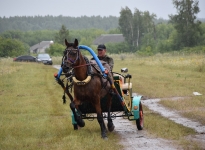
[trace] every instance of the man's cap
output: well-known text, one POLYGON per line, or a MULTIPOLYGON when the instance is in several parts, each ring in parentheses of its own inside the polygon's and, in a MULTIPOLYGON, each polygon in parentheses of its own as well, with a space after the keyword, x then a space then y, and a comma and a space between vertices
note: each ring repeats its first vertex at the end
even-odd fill
POLYGON ((98 45, 97 49, 100 50, 106 49, 106 46, 103 44, 99 44, 101 45, 98 45))

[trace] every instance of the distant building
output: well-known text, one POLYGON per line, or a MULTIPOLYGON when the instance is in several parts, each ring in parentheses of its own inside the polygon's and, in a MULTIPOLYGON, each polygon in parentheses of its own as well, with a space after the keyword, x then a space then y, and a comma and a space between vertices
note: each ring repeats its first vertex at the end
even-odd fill
POLYGON ((45 50, 50 47, 51 44, 53 44, 53 41, 43 41, 30 47, 30 53, 45 53, 45 50))
POLYGON ((93 45, 96 45, 110 43, 118 43, 126 41, 125 40, 122 34, 102 34, 102 35, 98 37, 93 41, 93 45))

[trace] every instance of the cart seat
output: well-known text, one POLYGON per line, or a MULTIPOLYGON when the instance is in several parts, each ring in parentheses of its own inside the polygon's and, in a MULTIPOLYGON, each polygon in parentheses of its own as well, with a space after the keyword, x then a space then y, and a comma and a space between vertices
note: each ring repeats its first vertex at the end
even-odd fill
POLYGON ((132 83, 128 84, 129 83, 125 83, 124 76, 123 76, 119 74, 114 73, 113 75, 114 79, 115 80, 119 80, 121 84, 121 89, 124 90, 128 90, 128 86, 130 90, 131 88, 132 90, 132 83))
POLYGON ((126 83, 122 84, 122 88, 121 86, 122 90, 127 90, 129 89, 127 88, 132 89, 132 83, 128 84, 130 83, 126 83))
POLYGON ((113 76, 114 80, 120 80, 123 84, 125 82, 124 79, 125 78, 121 75, 116 73, 113 73, 113 76))

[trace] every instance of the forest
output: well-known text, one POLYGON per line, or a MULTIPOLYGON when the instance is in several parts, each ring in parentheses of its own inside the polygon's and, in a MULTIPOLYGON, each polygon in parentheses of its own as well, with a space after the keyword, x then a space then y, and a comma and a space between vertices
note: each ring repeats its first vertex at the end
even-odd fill
POLYGON ((179 14, 169 16, 169 20, 165 20, 161 18, 157 18, 156 14, 152 14, 148 11, 141 11, 136 8, 133 13, 128 7, 121 8, 120 17, 109 16, 109 17, 94 16, 90 17, 84 16, 80 17, 52 16, 18 16, 6 18, 6 17, 0 18, 0 57, 13 57, 25 54, 29 54, 29 47, 42 41, 54 41, 54 44, 46 51, 54 56, 61 55, 64 48, 64 39, 72 40, 76 37, 80 42, 80 44, 88 46, 92 48, 93 47, 92 43, 96 38, 102 34, 122 34, 125 38, 125 42, 115 44, 113 43, 105 43, 110 53, 133 53, 141 55, 153 55, 158 53, 162 53, 178 51, 189 52, 205 53, 205 18, 196 19, 196 14, 200 11, 198 5, 198 1, 184 0, 186 1, 173 0, 173 4, 179 14))

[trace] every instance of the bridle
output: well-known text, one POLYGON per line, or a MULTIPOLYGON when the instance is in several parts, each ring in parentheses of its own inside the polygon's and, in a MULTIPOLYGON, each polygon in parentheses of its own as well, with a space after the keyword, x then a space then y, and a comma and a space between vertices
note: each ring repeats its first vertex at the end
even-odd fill
POLYGON ((64 60, 65 61, 70 64, 71 64, 72 67, 80 58, 79 55, 79 49, 67 49, 69 48, 65 49, 64 54, 64 58, 63 56, 64 60), (72 60, 69 56, 69 55, 73 56, 76 55, 77 54, 76 58, 74 59, 76 60, 72 60))
MULTIPOLYGON (((81 65, 76 65, 76 62, 80 60, 80 53, 78 48, 76 49, 72 49, 66 48, 64 52, 64 55, 62 59, 63 66, 65 67, 65 66, 70 68, 70 70, 72 70, 76 68, 82 67, 83 66, 87 66, 91 64, 86 64, 88 63, 81 65), (73 60, 68 56, 70 56, 73 57, 71 56, 75 57, 75 60, 73 60)), ((91 75, 89 74, 86 78, 85 80, 81 81, 80 81, 77 79, 76 78, 74 74, 73 73, 72 78, 73 82, 77 84, 78 85, 82 85, 80 86, 87 84, 91 79, 91 75)))

